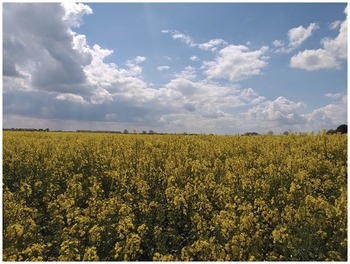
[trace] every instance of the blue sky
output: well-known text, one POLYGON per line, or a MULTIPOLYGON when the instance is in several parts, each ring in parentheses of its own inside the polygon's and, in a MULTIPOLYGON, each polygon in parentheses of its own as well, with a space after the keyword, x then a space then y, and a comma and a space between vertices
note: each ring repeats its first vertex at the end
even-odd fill
POLYGON ((346 3, 291 3, 287 4, 267 3, 148 3, 25 4, 3 4, 3 68, 3 127, 27 127, 72 130, 78 129, 147 131, 230 134, 252 131, 263 133, 271 130, 278 133, 288 130, 306 132, 334 128, 347 121, 347 14, 346 3))

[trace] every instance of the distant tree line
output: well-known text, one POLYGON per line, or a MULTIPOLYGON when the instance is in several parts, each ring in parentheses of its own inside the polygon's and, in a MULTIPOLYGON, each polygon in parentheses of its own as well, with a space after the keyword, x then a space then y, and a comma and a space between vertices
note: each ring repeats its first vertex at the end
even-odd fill
MULTIPOLYGON (((129 130, 125 129, 121 132, 121 131, 99 130, 77 130, 74 132, 85 133, 106 133, 125 134, 129 134, 129 130)), ((41 131, 50 132, 49 128, 44 129, 24 128, 4 128, 3 131, 32 131, 30 132, 41 131)), ((181 133, 159 133, 152 130, 148 131, 144 130, 139 134, 143 134, 154 135, 154 134, 161 135, 170 135, 174 134, 191 135, 199 135, 196 133, 189 133, 185 132, 181 133)), ((346 124, 342 124, 335 129, 329 129, 326 134, 334 134, 336 133, 347 134, 347 126, 346 124)), ((245 136, 255 136, 260 134, 256 132, 255 132, 247 132, 240 135, 245 136)), ((291 133, 291 130, 282 133, 283 135, 287 135, 291 133)), ((271 135, 275 134, 271 130, 267 132, 267 134, 271 135)), ((134 134, 138 134, 136 130, 134 128, 133 133, 134 134)), ((64 132, 61 130, 56 130, 53 132, 64 132)), ((210 134, 208 135, 212 135, 214 134, 210 134)))
MULTIPOLYGON (((336 133, 347 134, 347 126, 346 124, 342 124, 335 129, 331 129, 327 130, 326 134, 334 134, 336 133)), ((259 133, 255 132, 247 132, 243 134, 240 135, 245 136, 252 136, 259 135, 259 133)), ((294 133, 290 130, 282 133, 282 135, 288 135, 292 133, 294 133)), ((268 135, 272 135, 275 134, 271 130, 267 132, 268 135)), ((308 134, 306 133, 300 133, 303 134, 308 134)))
POLYGON ((76 130, 76 132, 83 133, 113 133, 120 134, 123 132, 119 131, 115 131, 103 130, 76 130))
POLYGON ((42 132, 43 131, 48 132, 51 130, 48 128, 44 129, 40 128, 41 129, 27 128, 4 128, 3 131, 31 131, 33 132, 38 131, 42 132))
POLYGON ((336 130, 332 129, 328 130, 327 133, 328 134, 334 134, 336 133, 347 134, 347 125, 345 124, 343 124, 339 126, 335 129, 336 130))

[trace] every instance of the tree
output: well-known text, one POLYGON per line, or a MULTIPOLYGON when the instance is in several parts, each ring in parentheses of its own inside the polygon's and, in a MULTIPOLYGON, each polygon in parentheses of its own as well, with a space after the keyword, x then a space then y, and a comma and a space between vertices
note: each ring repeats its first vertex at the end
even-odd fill
POLYGON ((335 134, 336 132, 337 131, 333 129, 329 129, 327 132, 327 134, 335 134))
POLYGON ((244 136, 255 136, 260 134, 256 132, 255 132, 247 132, 242 135, 244 136))
POLYGON ((347 132, 347 125, 345 124, 341 124, 343 125, 338 126, 336 130, 336 132, 340 132, 342 134, 346 134, 347 132))
POLYGON ((127 129, 124 129, 123 134, 128 134, 129 133, 127 129))

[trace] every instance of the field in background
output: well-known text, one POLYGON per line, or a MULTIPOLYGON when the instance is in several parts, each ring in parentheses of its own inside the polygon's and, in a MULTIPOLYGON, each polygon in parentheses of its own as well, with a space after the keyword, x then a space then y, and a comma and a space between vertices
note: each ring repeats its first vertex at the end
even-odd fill
POLYGON ((39 132, 5 132, 3 134, 3 260, 58 261, 91 260, 175 260, 179 261, 200 260, 241 260, 347 260, 347 135, 333 134, 273 136, 153 135, 128 135, 39 132))

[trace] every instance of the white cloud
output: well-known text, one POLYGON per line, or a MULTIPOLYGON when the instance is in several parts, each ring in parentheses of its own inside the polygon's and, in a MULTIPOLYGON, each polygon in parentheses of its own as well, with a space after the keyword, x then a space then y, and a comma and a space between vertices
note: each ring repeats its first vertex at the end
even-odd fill
POLYGON ((79 37, 73 33, 70 27, 74 24, 76 26, 82 13, 87 14, 89 9, 80 4, 74 12, 68 12, 59 4, 10 4, 4 4, 3 44, 4 76, 12 78, 25 78, 29 79, 34 89, 61 92, 69 92, 79 86, 83 85, 86 81, 86 77, 82 68, 90 63, 92 59, 91 54, 85 50, 78 50, 79 46, 83 41, 84 37, 79 37), (68 20, 62 20, 67 14, 69 13, 68 20), (31 19, 27 19, 29 15, 31 19))
POLYGON ((278 97, 273 101, 264 101, 256 106, 248 110, 247 114, 243 113, 240 117, 240 120, 245 120, 245 127, 248 128, 250 127, 252 131, 265 131, 272 130, 279 133, 290 129, 294 131, 316 131, 324 128, 327 129, 335 128, 341 124, 347 123, 347 95, 335 93, 337 94, 326 94, 326 96, 335 100, 332 103, 314 110, 309 113, 304 114, 300 113, 306 109, 306 103, 300 102, 294 102, 282 96, 278 97))
POLYGON ((342 22, 339 20, 332 22, 329 27, 329 28, 333 30, 338 28, 341 24, 342 22))
POLYGON ((174 40, 179 39, 185 43, 189 46, 192 47, 196 46, 196 45, 190 36, 177 32, 175 32, 172 36, 172 37, 174 40))
POLYGON ((207 81, 193 81, 179 76, 172 80, 165 86, 159 90, 160 93, 158 99, 163 105, 172 110, 167 113, 162 113, 159 120, 159 124, 166 129, 173 131, 183 132, 183 131, 200 133, 200 129, 207 132, 217 133, 230 132, 230 128, 236 131, 240 129, 239 127, 232 127, 240 121, 243 125, 245 120, 241 120, 234 112, 242 107, 256 104, 263 101, 265 98, 261 96, 252 88, 247 88, 243 89, 237 85, 231 85, 227 86, 221 85, 207 81))
POLYGON ((110 86, 114 82, 115 82, 119 79, 118 76, 123 74, 123 70, 119 70, 115 64, 111 63, 105 63, 103 60, 114 52, 111 50, 101 48, 99 45, 95 44, 90 51, 93 58, 91 63, 85 67, 84 66, 84 71, 90 84, 98 86, 110 86))
POLYGON ((298 27, 290 29, 287 34, 288 38, 288 44, 287 48, 286 45, 284 41, 280 40, 273 40, 272 45, 277 49, 273 50, 277 53, 289 53, 301 46, 301 44, 305 42, 305 40, 309 38, 315 30, 319 28, 318 24, 314 23, 310 23, 310 25, 306 28, 305 28, 301 25, 298 27))
POLYGON ((82 96, 70 93, 64 93, 57 95, 55 98, 59 100, 66 100, 79 103, 87 103, 82 96))
MULTIPOLYGON (((85 111, 88 104, 89 97, 93 96, 96 90, 88 80, 83 68, 92 61, 91 49, 86 45, 85 36, 74 34, 62 19, 64 11, 60 5, 52 4, 10 4, 5 6, 4 37, 4 54, 4 68, 3 85, 5 96, 4 115, 9 116, 16 116, 21 115, 23 119, 13 118, 19 120, 27 119, 34 122, 31 124, 40 123, 37 119, 44 118, 54 119, 71 118, 77 113, 85 111), (36 116, 35 121, 28 116, 36 116), (11 66, 15 71, 10 72, 11 66)), ((78 114, 76 118, 87 116, 94 117, 94 113, 88 112, 82 115, 78 114)), ((21 127, 25 123, 18 123, 21 127)))
POLYGON ((285 44, 282 40, 274 40, 272 43, 273 46, 277 48, 283 47, 285 44))
MULTIPOLYGON (((73 35, 72 47, 74 51, 78 52, 80 54, 81 58, 84 62, 83 65, 87 65, 91 63, 92 57, 91 53, 91 49, 88 45, 86 41, 86 36, 77 34, 74 32, 70 33, 73 35)), ((112 54, 112 51, 108 51, 111 52, 112 54)))
POLYGON ((175 30, 163 30, 160 32, 167 34, 171 34, 173 39, 176 40, 180 40, 190 47, 198 47, 199 49, 206 50, 216 51, 217 50, 219 46, 224 46, 228 44, 225 40, 221 39, 212 39, 207 42, 203 43, 197 43, 193 40, 191 36, 187 35, 175 30))
POLYGON ((280 97, 273 101, 266 101, 249 110, 248 113, 250 120, 255 120, 259 122, 275 122, 275 125, 290 125, 302 123, 305 123, 305 121, 299 113, 298 115, 298 111, 305 108, 307 106, 301 102, 296 103, 287 99, 281 95, 280 97))
MULTIPOLYGON (((340 69, 341 60, 347 59, 347 18, 341 23, 338 36, 334 39, 330 38, 324 38, 321 42, 324 48, 315 50, 306 50, 295 55, 291 59, 290 66, 296 68, 308 70, 331 69, 340 69)), ((347 15, 347 9, 344 10, 345 14, 347 15)))
POLYGON ((135 63, 138 64, 139 64, 145 61, 146 59, 146 57, 141 56, 137 56, 134 60, 135 63))
POLYGON ((204 50, 208 50, 215 51, 217 50, 218 46, 225 45, 229 44, 228 43, 222 39, 213 39, 205 43, 199 44, 198 45, 199 48, 204 50))
POLYGON ((65 10, 65 14, 63 18, 63 20, 68 22, 71 27, 78 27, 81 25, 82 21, 82 17, 87 14, 93 14, 93 10, 88 6, 81 3, 67 2, 62 3, 62 4, 65 10))
MULTIPOLYGON (((201 82, 193 82, 182 79, 175 79, 164 88, 163 96, 167 90, 167 96, 173 98, 169 101, 176 110, 166 114, 162 114, 159 119, 159 124, 166 129, 178 132, 189 131, 198 133, 202 130, 211 133, 241 133, 252 131, 263 133, 272 129, 275 133, 281 133, 288 130, 299 131, 305 131, 316 130, 326 126, 326 122, 331 119, 325 119, 326 116, 332 116, 333 111, 339 111, 341 108, 334 105, 329 105, 314 113, 306 114, 301 114, 306 108, 306 104, 302 102, 294 102, 282 96, 279 97, 272 101, 268 100, 260 96, 252 88, 242 89, 238 86, 233 87, 217 86, 209 83, 201 82), (236 112, 235 110, 247 105, 252 106, 249 110, 241 112, 236 112), (325 120, 316 123, 317 119, 325 120), (202 96, 205 92, 210 96, 202 96), (245 96, 249 96, 245 100, 245 96)), ((334 128, 342 119, 337 117, 332 122, 325 127, 334 128)), ((168 101, 166 97, 162 100, 168 101)))
POLYGON ((102 104, 108 102, 113 101, 113 97, 112 96, 107 90, 107 89, 101 87, 97 87, 99 88, 94 89, 93 94, 90 99, 92 104, 102 104))
POLYGON ((264 101, 265 101, 266 98, 263 96, 259 96, 259 95, 255 90, 251 88, 246 88, 248 89, 242 89, 242 90, 239 95, 240 99, 243 101, 249 102, 251 104, 258 104, 264 101))
POLYGON ((293 102, 282 96, 281 96, 272 101, 263 101, 256 106, 248 110, 247 113, 242 114, 241 118, 247 128, 250 127, 252 131, 257 131, 257 132, 273 130, 274 132, 279 133, 291 129, 299 130, 300 128, 305 126, 306 120, 299 112, 307 107, 304 103, 300 102, 293 102))
POLYGON ((188 132, 189 133, 203 133, 201 132, 210 133, 223 133, 224 129, 226 129, 227 133, 230 133, 230 129, 227 129, 228 124, 232 122, 232 118, 229 116, 227 116, 219 111, 216 112, 204 114, 206 113, 201 114, 197 112, 189 112, 169 114, 160 116, 159 123, 166 131, 173 131, 176 133, 188 132))
POLYGON ((162 33, 167 34, 171 34, 173 39, 176 40, 180 40, 189 46, 192 47, 196 46, 198 44, 194 43, 194 42, 191 37, 180 32, 176 30, 161 30, 162 33))
POLYGON ((142 68, 139 64, 145 61, 146 57, 138 56, 131 60, 127 61, 127 69, 118 68, 118 66, 113 63, 105 63, 104 59, 114 52, 107 49, 102 49, 99 45, 94 45, 93 49, 90 50, 93 58, 92 63, 84 67, 84 71, 87 77, 88 84, 93 87, 93 95, 92 102, 97 103, 95 102, 103 103, 105 98, 107 102, 110 101, 112 96, 116 96, 118 95, 128 97, 132 93, 145 89, 147 85, 139 78, 142 72, 142 68))
POLYGON ((213 112, 217 113, 221 111, 238 108, 239 107, 256 103, 256 99, 261 100, 262 98, 254 89, 250 88, 242 89, 239 85, 226 86, 213 83, 206 81, 192 81, 179 75, 178 77, 170 81, 164 88, 160 89, 159 99, 168 105, 172 105, 177 108, 182 108, 185 104, 187 109, 195 109, 201 113, 206 113, 213 112))
POLYGON ((148 89, 140 77, 142 70, 140 64, 147 60, 142 55, 128 61, 125 69, 119 68, 115 63, 105 63, 104 59, 112 54, 112 50, 101 48, 98 44, 91 47, 87 44, 86 37, 73 31, 71 27, 78 27, 82 22, 82 17, 87 14, 91 14, 92 10, 88 6, 80 4, 4 4, 4 11, 4 91, 16 91, 23 90, 28 91, 47 92, 47 97, 56 99, 53 104, 66 102, 79 103, 84 101, 96 105, 110 102, 118 98, 129 98, 135 95, 145 95, 140 101, 153 97, 153 91, 148 89))
POLYGON ((32 85, 31 75, 29 73, 23 72, 22 73, 21 69, 17 68, 18 73, 20 74, 19 77, 8 76, 4 75, 3 78, 3 93, 19 90, 28 91, 34 91, 38 90, 32 85))
POLYGON ((129 69, 128 71, 128 75, 133 76, 138 76, 142 74, 142 68, 138 65, 140 64, 146 60, 146 57, 141 56, 137 56, 132 60, 128 60, 126 64, 126 65, 129 69))
POLYGON ((324 96, 329 98, 332 99, 339 99, 343 97, 344 95, 341 93, 327 93, 325 94, 324 95, 324 96))
POLYGON ((347 124, 347 95, 338 96, 340 94, 328 94, 328 98, 329 97, 336 100, 336 101, 323 107, 313 110, 311 113, 304 115, 308 122, 309 129, 316 130, 322 128, 329 129, 333 129, 337 127, 342 124, 347 124))
POLYGON ((319 27, 316 23, 312 23, 306 28, 304 28, 304 27, 300 25, 299 27, 291 29, 288 33, 289 43, 289 47, 293 49, 294 49, 300 46, 305 40, 311 36, 313 31, 319 28, 319 27))
POLYGON ((267 52, 268 48, 264 46, 258 50, 250 51, 248 47, 241 45, 238 46, 234 45, 230 45, 218 51, 218 55, 214 61, 207 61, 203 63, 206 68, 205 73, 208 77, 208 78, 227 79, 235 82, 246 79, 252 76, 259 75, 261 74, 261 70, 267 65, 266 58, 264 55, 267 52))
POLYGON ((324 49, 331 53, 336 57, 340 59, 347 59, 347 20, 343 21, 345 22, 342 22, 340 27, 338 36, 334 39, 328 38, 323 39, 322 42, 324 49))
POLYGON ((194 55, 190 57, 190 60, 193 61, 197 61, 200 59, 196 56, 194 55))
POLYGON ((339 61, 334 57, 332 53, 326 50, 322 49, 317 49, 319 50, 305 50, 292 57, 290 62, 290 66, 294 68, 298 68, 308 70, 315 70, 324 69, 339 68, 340 66, 339 61))
POLYGON ((180 73, 176 73, 175 76, 177 78, 193 79, 196 78, 196 69, 194 67, 190 66, 186 66, 180 73))
POLYGON ((171 68, 167 65, 162 65, 164 66, 158 66, 157 69, 159 71, 169 70, 171 68))

